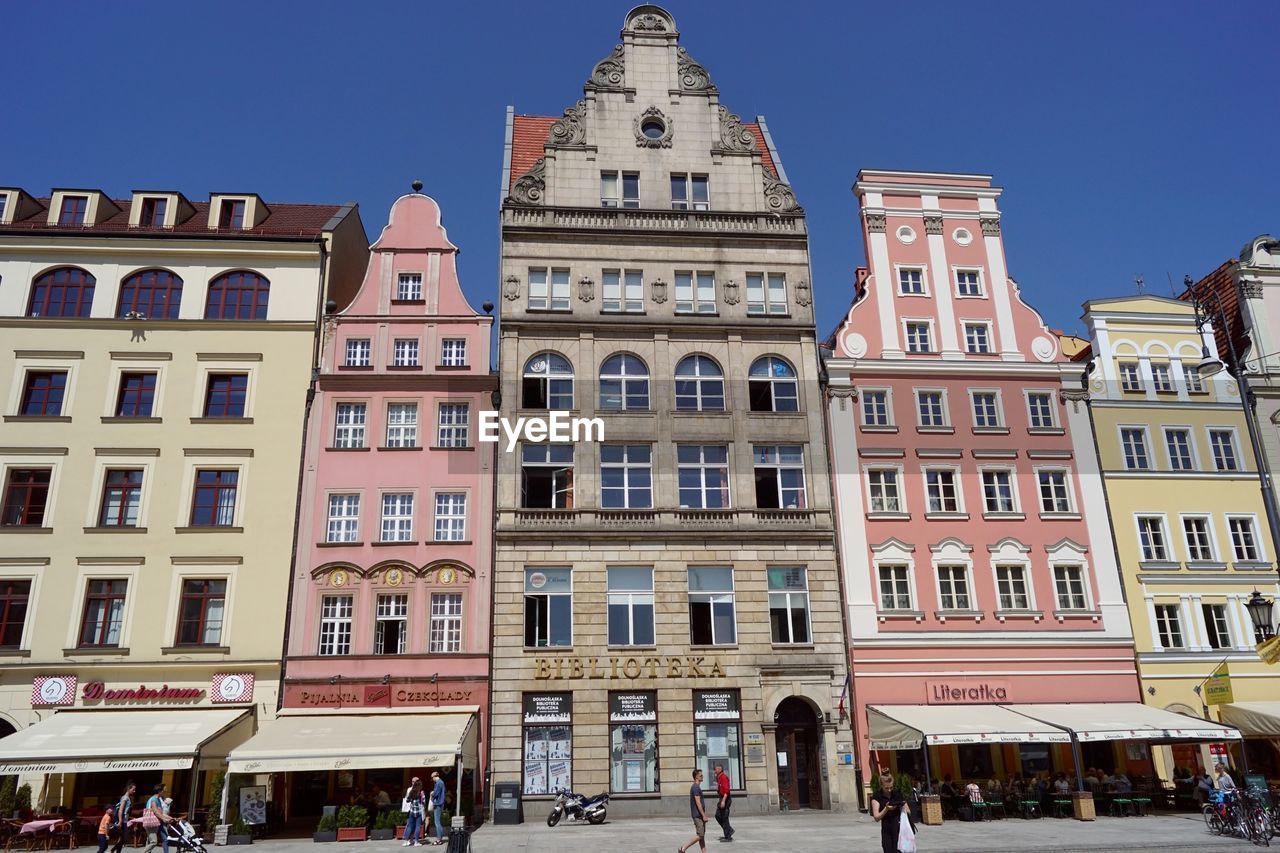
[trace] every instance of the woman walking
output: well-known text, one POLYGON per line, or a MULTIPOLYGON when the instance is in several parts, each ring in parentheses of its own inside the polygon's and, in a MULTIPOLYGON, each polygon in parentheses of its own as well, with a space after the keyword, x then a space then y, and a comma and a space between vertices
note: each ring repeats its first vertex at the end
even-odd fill
POLYGON ((132 799, 136 792, 136 786, 131 779, 126 785, 123 792, 116 806, 116 814, 115 825, 119 831, 118 839, 112 849, 112 853, 120 853, 127 842, 130 831, 129 823, 132 807, 132 799))
POLYGON ((166 811, 164 803, 166 787, 162 782, 154 787, 152 796, 147 800, 142 818, 142 824, 147 833, 148 843, 143 853, 152 853, 158 847, 162 847, 163 853, 168 853, 168 838, 166 826, 171 820, 166 811))
POLYGON ((910 806, 906 802, 902 794, 896 790, 893 775, 883 772, 880 777, 880 789, 871 799, 871 816, 881 824, 882 853, 898 853, 898 841, 902 814, 910 815, 910 806))
POLYGON ((411 781, 411 785, 406 792, 402 805, 407 815, 402 847, 418 846, 418 834, 423 828, 425 798, 421 778, 414 776, 411 781))

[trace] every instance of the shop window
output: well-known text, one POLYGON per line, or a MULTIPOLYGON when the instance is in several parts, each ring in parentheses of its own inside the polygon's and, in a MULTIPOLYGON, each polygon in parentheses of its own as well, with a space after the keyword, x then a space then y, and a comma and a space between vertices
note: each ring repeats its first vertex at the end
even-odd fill
POLYGON ((148 418, 153 417, 153 407, 158 375, 154 372, 140 372, 138 373, 122 373, 117 398, 115 412, 115 417, 148 418))
POLYGON ((79 647, 119 647, 122 628, 126 593, 128 581, 124 579, 91 580, 87 585, 79 647))
POLYGON ((809 599, 806 568, 800 567, 785 568, 771 567, 767 569, 768 579, 771 636, 773 644, 806 644, 810 642, 809 612, 809 599))
POLYGON ((573 492, 573 444, 526 444, 522 446, 521 484, 522 488, 521 506, 525 508, 560 509, 570 509, 574 507, 573 492))
POLYGON ((380 655, 400 655, 406 652, 408 612, 408 595, 404 594, 378 595, 376 603, 374 653, 380 655))
POLYGON ((651 793, 659 790, 657 773, 658 755, 656 692, 618 693, 614 692, 609 694, 611 758, 610 763, 610 790, 614 793, 651 793))
POLYGON ((650 646, 654 644, 654 599, 653 570, 649 567, 610 567, 608 571, 607 612, 607 637, 609 646, 650 646))
POLYGON ((178 631, 175 646, 216 646, 220 644, 225 612, 226 594, 226 580, 191 579, 183 582, 178 631))
POLYGON ((572 585, 571 570, 567 568, 525 568, 524 618, 525 632, 524 643, 526 647, 572 646, 572 585))
POLYGON ((695 741, 695 766, 703 771, 707 791, 714 791, 715 777, 713 771, 715 765, 722 765, 734 791, 744 789, 742 761, 742 741, 740 699, 737 690, 722 691, 694 691, 693 698, 695 741))
POLYGON ((733 569, 729 567, 690 567, 688 571, 690 637, 691 645, 734 645, 736 641, 735 599, 733 569))
POLYGON ((524 757, 523 766, 523 792, 525 796, 552 794, 558 789, 571 787, 572 751, 572 694, 568 693, 550 694, 523 694, 524 757))

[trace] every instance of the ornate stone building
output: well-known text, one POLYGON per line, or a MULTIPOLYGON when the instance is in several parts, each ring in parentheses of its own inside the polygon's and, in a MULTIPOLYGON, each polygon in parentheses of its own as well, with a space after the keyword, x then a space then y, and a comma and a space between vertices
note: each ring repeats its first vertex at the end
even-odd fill
POLYGON ((640 6, 627 14, 620 42, 593 69, 580 98, 558 118, 508 114, 502 202, 501 413, 510 423, 559 411, 598 420, 594 441, 502 443, 498 456, 491 758, 494 783, 520 781, 528 810, 557 787, 612 792, 614 814, 673 814, 683 807, 691 768, 722 762, 734 783, 738 810, 847 806, 853 797, 840 751, 849 749, 839 706, 845 674, 805 221, 763 120, 746 124, 724 106, 707 70, 680 47, 675 21, 658 6, 640 6))

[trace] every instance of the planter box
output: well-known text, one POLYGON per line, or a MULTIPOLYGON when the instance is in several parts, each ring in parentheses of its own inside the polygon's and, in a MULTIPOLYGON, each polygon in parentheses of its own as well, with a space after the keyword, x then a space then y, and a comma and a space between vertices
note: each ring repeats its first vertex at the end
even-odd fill
POLYGON ((407 825, 397 825, 394 831, 394 839, 403 839, 405 830, 407 825))
POLYGON ((934 826, 943 824, 943 816, 940 796, 924 794, 919 797, 921 815, 920 815, 921 824, 934 826))
POLYGON ((318 831, 313 833, 313 842, 319 843, 326 842, 335 842, 337 839, 337 835, 336 831, 326 831, 324 832, 318 831))
POLYGON ((252 835, 238 835, 228 834, 226 844, 229 846, 248 845, 252 844, 252 835))
POLYGON ((1075 819, 1083 821, 1092 821, 1096 819, 1095 805, 1092 793, 1076 791, 1072 792, 1071 796, 1073 807, 1073 815, 1075 819))
POLYGON ((352 841, 366 841, 368 831, 367 827, 360 827, 339 827, 337 830, 337 839, 339 842, 352 841))
POLYGON ((392 840, 395 836, 395 830, 391 828, 384 828, 378 829, 374 828, 370 834, 370 840, 392 840))
POLYGON ((229 832, 230 824, 220 824, 215 827, 214 832, 214 844, 217 846, 223 846, 227 844, 227 839, 229 832))

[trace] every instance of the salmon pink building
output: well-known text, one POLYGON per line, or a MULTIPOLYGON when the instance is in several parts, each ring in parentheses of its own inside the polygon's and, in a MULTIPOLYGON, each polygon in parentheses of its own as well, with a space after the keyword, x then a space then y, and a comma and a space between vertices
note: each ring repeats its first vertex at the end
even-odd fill
POLYGON ((414 191, 393 203, 388 224, 373 245, 363 284, 349 307, 326 316, 306 434, 282 705, 276 727, 232 752, 229 772, 270 776, 274 797, 291 820, 321 815, 324 807, 386 790, 397 806, 410 777, 441 768, 450 786, 450 811, 468 815, 479 797, 483 726, 487 726, 493 445, 477 442, 477 413, 490 408, 496 382, 490 371, 491 317, 476 313, 463 295, 456 269, 458 250, 447 238, 438 206, 415 181, 414 191))

